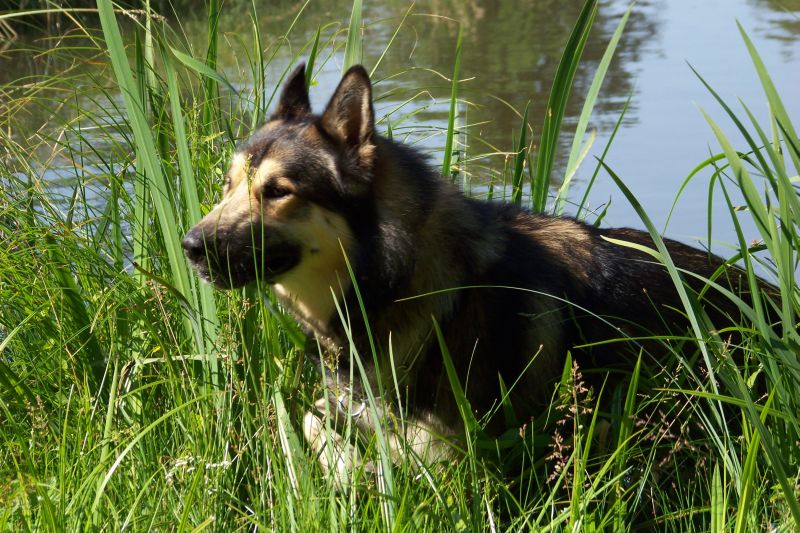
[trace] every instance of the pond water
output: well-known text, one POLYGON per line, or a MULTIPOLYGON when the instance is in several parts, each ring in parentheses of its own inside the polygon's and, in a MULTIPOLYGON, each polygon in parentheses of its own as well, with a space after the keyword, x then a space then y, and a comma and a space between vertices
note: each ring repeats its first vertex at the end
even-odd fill
MULTIPOLYGON (((735 22, 739 21, 756 44, 788 108, 790 116, 800 121, 800 1, 740 0, 648 0, 637 2, 606 78, 590 127, 597 130, 597 138, 573 186, 573 197, 581 195, 629 94, 632 100, 606 161, 624 180, 659 227, 664 227, 673 201, 684 179, 696 165, 720 149, 699 109, 704 109, 737 141, 736 130, 689 67, 690 63, 735 109, 740 97, 761 120, 767 116, 765 97, 735 22)), ((468 124, 467 153, 473 155, 496 151, 511 151, 521 123, 521 112, 529 101, 534 139, 541 127, 546 102, 559 57, 582 2, 531 0, 522 2, 433 0, 417 2, 376 70, 379 115, 424 90, 415 103, 422 108, 411 121, 441 130, 446 128, 449 83, 431 70, 451 76, 459 22, 463 29, 463 41, 460 97, 469 103, 462 106, 462 124, 468 124)), ((572 131, 598 62, 628 2, 610 1, 602 3, 577 76, 564 124, 565 135, 561 155, 566 157, 572 131)), ((685 191, 666 229, 667 235, 689 242, 705 238, 707 230, 708 175, 697 178, 685 191)), ((404 2, 371 2, 365 9, 365 64, 371 68, 382 54, 409 5, 404 2)), ((602 172, 589 195, 591 205, 598 208, 611 200, 606 224, 644 227, 611 179, 602 172)), ((297 48, 313 36, 318 19, 338 18, 346 25, 350 2, 324 2, 324 15, 302 15, 290 39, 297 48)), ((336 55, 321 69, 312 102, 320 108, 334 88, 341 70, 341 55, 336 55)), ((720 203, 713 211, 713 239, 728 243, 737 241, 725 207, 720 203)), ((494 157, 467 168, 475 184, 502 169, 502 158, 494 157)), ((421 142, 431 148, 433 164, 441 162, 442 134, 421 142)), ((758 237, 753 226, 746 226, 750 238, 758 237)), ((285 31, 285 23, 274 25, 276 33, 285 31)))
MULTIPOLYGON (((689 63, 737 110, 736 98, 742 98, 760 120, 766 117, 766 105, 759 82, 737 28, 738 19, 756 44, 795 122, 800 122, 800 0, 641 0, 636 4, 606 78, 590 127, 598 135, 573 185, 572 197, 580 197, 629 95, 632 101, 606 161, 633 191, 656 224, 663 228, 679 187, 691 170, 719 148, 698 107, 707 111, 737 143, 735 129, 691 70, 689 63)), ((431 154, 431 164, 440 166, 447 119, 449 91, 459 25, 463 32, 459 126, 466 127, 464 176, 470 177, 473 190, 497 177, 520 129, 522 111, 529 102, 529 119, 534 140, 540 129, 549 90, 560 54, 583 2, 547 0, 420 0, 412 6, 408 1, 364 2, 364 64, 374 71, 376 107, 383 133, 390 123, 394 135, 416 143, 431 154)), ((278 52, 267 71, 267 84, 275 84, 290 66, 308 55, 304 48, 322 23, 324 47, 316 71, 311 103, 319 111, 333 90, 340 75, 350 0, 312 0, 308 3, 282 0, 256 3, 265 44, 278 52)), ((628 2, 612 0, 602 2, 576 80, 565 120, 561 157, 566 157, 574 126, 595 69, 628 2)), ((223 6, 219 68, 237 87, 248 87, 246 51, 252 38, 247 4, 232 2, 223 6)), ((687 188, 665 234, 689 242, 706 238, 708 175, 699 177, 687 188)), ((612 202, 604 224, 644 227, 610 178, 602 171, 589 196, 593 209, 612 202)), ((714 241, 733 243, 736 239, 725 207, 721 204, 714 208, 714 241)), ((195 15, 182 16, 181 30, 187 34, 205 35, 205 14, 199 9, 195 15)), ((753 226, 747 226, 748 238, 757 238, 753 226)), ((715 245, 714 250, 726 256, 726 250, 715 245)), ((13 64, 0 78, 11 76, 13 64)), ((555 175, 563 175, 563 160, 555 175)))

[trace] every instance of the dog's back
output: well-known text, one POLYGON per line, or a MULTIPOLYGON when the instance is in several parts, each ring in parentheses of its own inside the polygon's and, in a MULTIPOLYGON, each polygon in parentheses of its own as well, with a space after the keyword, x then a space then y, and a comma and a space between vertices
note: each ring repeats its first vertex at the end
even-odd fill
MULTIPOLYGON (((412 356, 415 369, 406 371, 414 383, 408 386, 416 408, 454 417, 444 425, 456 424, 458 416, 443 370, 441 348, 431 335, 432 317, 437 321, 471 405, 478 414, 497 406, 501 396, 499 377, 506 385, 514 384, 512 405, 531 415, 550 398, 569 350, 578 358, 611 367, 632 360, 628 356, 658 343, 642 340, 652 336, 687 335, 689 324, 683 302, 665 267, 649 254, 611 240, 656 249, 650 235, 633 229, 599 229, 572 219, 534 214, 506 204, 482 202, 465 198, 448 185, 441 185, 428 212, 415 215, 408 253, 413 260, 413 276, 393 291, 394 302, 368 313, 371 324, 376 325, 377 338, 387 339, 390 331, 395 344, 405 345, 397 333, 409 329, 423 330, 405 338, 426 339, 420 352, 419 343, 393 352, 412 356)), ((665 244, 677 268, 698 275, 685 277, 690 295, 698 294, 724 261, 714 255, 665 238, 665 244)), ((737 307, 713 288, 704 294, 705 308, 716 328, 730 326, 739 318, 737 307)), ((746 277, 733 267, 716 280, 722 286, 748 298, 741 289, 746 277)), ((417 181, 421 176, 405 175, 400 180, 417 181)))

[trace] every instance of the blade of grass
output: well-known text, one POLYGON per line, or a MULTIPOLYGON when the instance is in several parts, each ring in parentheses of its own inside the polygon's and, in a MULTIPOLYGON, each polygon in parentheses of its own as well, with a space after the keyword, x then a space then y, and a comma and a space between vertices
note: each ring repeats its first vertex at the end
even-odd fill
MULTIPOLYGON (((642 357, 641 351, 632 373, 621 415, 621 419, 616 448, 617 458, 614 464, 614 476, 621 479, 626 470, 626 456, 629 440, 632 434, 635 417, 635 411, 642 357)), ((615 531, 620 531, 624 529, 624 521, 626 517, 627 505, 625 501, 621 496, 626 491, 620 481, 616 489, 616 501, 614 517, 615 531)))
MULTIPOLYGON (((152 23, 154 19, 150 0, 145 0, 144 4, 145 20, 145 31, 144 54, 145 61, 147 65, 155 66, 152 23)), ((148 90, 155 93, 156 87, 156 72, 151 68, 147 69, 146 79, 148 90)))
POLYGON ((521 205, 523 183, 522 185, 524 165, 526 161, 527 147, 527 138, 529 102, 525 108, 517 146, 517 150, 514 157, 514 169, 512 179, 512 197, 511 201, 516 205, 521 205))
MULTIPOLYGON (((439 345, 448 381, 465 428, 465 441, 470 470, 471 489, 473 494, 480 494, 480 488, 478 484, 478 478, 475 451, 473 445, 474 439, 479 438, 480 427, 456 371, 441 329, 435 317, 431 316, 434 329, 439 345)), ((480 499, 473 498, 473 506, 480 506, 480 499)), ((473 516, 477 514, 473 511, 473 516)))
MULTIPOLYGON (((100 20, 112 66, 124 100, 129 122, 133 131, 137 157, 137 163, 141 163, 144 173, 141 179, 146 181, 158 216, 159 228, 163 237, 173 283, 179 292, 193 300, 194 307, 197 308, 197 301, 190 289, 188 266, 184 260, 177 223, 169 193, 169 189, 158 155, 151 129, 140 103, 142 99, 130 68, 114 13, 111 0, 97 0, 100 20)), ((184 316, 183 324, 188 338, 193 338, 193 330, 188 318, 184 316)), ((205 347, 204 339, 195 337, 195 342, 198 347, 205 347)), ((147 202, 144 198, 137 198, 141 206, 147 202)), ((147 224, 145 219, 136 222, 147 224)))
MULTIPOLYGON (((706 343, 701 321, 707 325, 708 319, 704 312, 690 296, 661 236, 637 199, 624 183, 605 163, 601 163, 606 171, 626 198, 644 224, 658 251, 658 259, 664 266, 676 290, 685 311, 708 373, 708 382, 715 394, 719 394, 719 384, 711 359, 711 354, 706 343)), ((725 434, 724 439, 712 431, 710 436, 720 452, 721 456, 726 459, 728 469, 738 478, 742 469, 736 458, 731 454, 725 453, 726 448, 725 442, 730 440, 729 428, 723 412, 721 403, 717 402, 712 412, 717 427, 722 428, 725 434)))
POLYGON ((206 85, 206 90, 209 90, 207 80, 212 80, 214 84, 212 88, 219 84, 223 84, 232 94, 237 94, 235 87, 223 76, 213 68, 207 64, 180 51, 175 48, 170 46, 169 48, 172 54, 177 59, 186 67, 194 71, 203 78, 206 85))
MULTIPOLYGON (((675 286, 681 301, 687 313, 695 338, 699 340, 699 345, 709 373, 709 381, 714 392, 719 393, 717 383, 707 348, 702 340, 704 336, 697 317, 696 308, 688 294, 678 271, 671 257, 661 236, 635 196, 624 183, 608 165, 601 163, 603 167, 624 195, 644 224, 654 243, 658 252, 657 259, 664 264, 672 281, 675 286)), ((628 243, 631 247, 638 248, 634 243, 628 243)))
MULTIPOLYGON (((152 431, 166 420, 186 409, 190 406, 199 402, 206 398, 210 397, 210 395, 204 395, 193 398, 178 406, 168 411, 138 432, 118 455, 98 485, 90 512, 90 516, 94 516, 100 503, 102 497, 109 482, 121 463, 134 447, 152 431)), ((105 464, 99 464, 96 468, 103 468, 105 464)))
POLYGON ((712 475, 710 508, 711 520, 711 527, 710 531, 713 533, 723 533, 726 531, 725 526, 725 515, 726 507, 725 496, 723 493, 723 483, 720 476, 719 465, 715 463, 712 475))
POLYGON ((556 72, 548 101, 535 168, 531 207, 537 213, 545 210, 552 171, 555 163, 561 127, 576 71, 597 11, 597 0, 586 0, 583 6, 566 45, 556 72))
MULTIPOLYGON (((379 402, 376 400, 368 374, 362 362, 353 339, 351 329, 346 327, 346 335, 348 339, 352 361, 357 369, 367 398, 367 404, 374 422, 373 426, 380 456, 379 485, 384 492, 384 496, 380 500, 381 511, 387 524, 394 523, 396 514, 396 505, 394 497, 397 493, 389 443, 384 425, 387 421, 378 408, 379 402)), ((380 376, 385 375, 379 361, 379 354, 362 295, 358 285, 355 273, 342 243, 340 242, 341 250, 357 301, 368 339, 374 367, 375 375, 380 376)), ((347 323, 346 316, 342 310, 340 302, 332 288, 332 295, 339 317, 343 324, 347 323)), ((385 398, 384 385, 381 379, 377 379, 378 398, 385 398)), ((353 367, 351 362, 351 373, 353 367)))
MULTIPOLYGON (((588 198, 601 168, 600 162, 605 161, 607 155, 626 114, 633 96, 633 91, 631 91, 628 96, 606 144, 593 173, 585 189, 584 194, 577 208, 576 214, 576 218, 580 219, 583 212, 587 207, 588 198)), ((594 224, 597 226, 608 208, 610 203, 610 198, 603 211, 594 224)))
POLYGON ((313 77, 313 69, 317 57, 321 30, 321 26, 318 26, 314 37, 313 45, 306 62, 305 73, 305 84, 307 92, 310 89, 313 77))
POLYGON ((351 15, 349 24, 342 68, 342 75, 351 67, 357 64, 361 63, 363 54, 362 31, 362 0, 353 0, 351 15))
MULTIPOLYGON (((702 108, 701 112, 710 126, 715 136, 722 147, 725 154, 757 227, 773 257, 777 256, 777 250, 773 249, 770 226, 774 221, 761 201, 760 196, 746 168, 743 164, 739 156, 721 129, 702 108)), ((765 331, 770 328, 767 324, 764 310, 760 300, 759 290, 752 291, 753 307, 756 313, 759 329, 765 331)), ((748 267, 746 270, 750 287, 754 288, 758 286, 753 269, 748 267)))
MULTIPOLYGON (((198 189, 187 141, 187 134, 184 122, 183 112, 180 104, 181 100, 176 73, 171 59, 162 44, 160 48, 163 66, 165 70, 174 132, 179 164, 182 198, 182 204, 187 211, 189 221, 193 224, 202 218, 198 193, 198 189)), ((199 313, 202 317, 202 326, 204 334, 212 344, 215 340, 218 327, 217 310, 211 286, 205 283, 196 284, 191 276, 192 288, 199 292, 199 313)), ((215 375, 217 370, 216 354, 213 354, 212 369, 215 375)))
MULTIPOLYGON (((758 453, 760 446, 760 434, 756 431, 751 434, 744 465, 739 492, 739 501, 737 506, 736 519, 734 529, 734 533, 743 533, 747 525, 748 517, 758 516, 750 507, 752 500, 755 487, 755 476, 758 453)), ((772 402, 775 396, 774 388, 768 397, 761 415, 761 419, 762 423, 766 422, 766 418, 772 402)))
POLYGON ((415 5, 415 1, 412 1, 411 4, 405 12, 401 20, 392 36, 384 47, 384 48, 379 57, 370 71, 369 74, 372 79, 378 67, 384 58, 386 54, 391 47, 397 36, 415 5))
POLYGON ((478 420, 476 419, 454 366, 442 332, 437 321, 433 318, 433 325, 439 344, 442 355, 447 378, 450 385, 458 407, 465 425, 467 433, 467 445, 470 445, 470 435, 476 435, 480 427, 478 420))
POLYGON ((791 182, 783 163, 783 157, 777 146, 770 144, 764 132, 747 106, 742 104, 754 128, 764 144, 764 149, 768 154, 773 164, 772 171, 766 167, 761 167, 761 173, 771 180, 773 187, 777 192, 777 210, 780 223, 771 226, 773 247, 779 254, 773 256, 778 274, 779 282, 781 289, 781 319, 784 333, 786 337, 790 332, 795 331, 793 296, 796 283, 795 276, 797 249, 797 233, 790 230, 793 226, 797 227, 800 215, 800 199, 791 182))
POLYGON ((9 331, 5 332, 5 336, 0 342, 0 385, 2 385, 4 391, 15 393, 16 398, 19 405, 23 405, 25 401, 29 402, 32 406, 36 404, 36 400, 35 395, 27 383, 13 372, 12 368, 6 364, 6 359, 3 355, 7 347, 28 322, 34 318, 37 314, 31 313, 18 323, 14 328, 9 331))
MULTIPOLYGON (((739 21, 737 21, 737 26, 748 50, 757 73, 759 77, 766 96, 769 102, 771 113, 773 113, 779 125, 788 133, 788 137, 794 140, 799 138, 793 126, 785 107, 757 49, 739 21)), ((790 156, 795 166, 796 173, 800 173, 800 156, 794 152, 790 151, 790 156)))
MULTIPOLYGON (((203 82, 203 90, 204 96, 202 104, 202 120, 201 124, 204 131, 205 135, 210 135, 215 129, 212 124, 217 123, 219 118, 217 111, 218 87, 216 78, 211 76, 206 76, 203 82)), ((208 43, 205 64, 211 72, 216 70, 218 51, 218 25, 221 12, 220 0, 209 0, 208 5, 208 24, 207 31, 208 43)))
POLYGON ((457 38, 452 80, 451 81, 451 91, 449 105, 448 123, 445 141, 444 156, 442 166, 442 176, 448 178, 453 175, 451 167, 453 144, 455 132, 455 121, 457 110, 458 83, 461 59, 462 41, 462 29, 460 26, 457 38))
POLYGON ((81 349, 74 353, 74 360, 75 366, 82 378, 88 380, 90 387, 94 394, 100 394, 100 387, 103 382, 106 368, 106 360, 105 353, 92 327, 93 321, 91 317, 93 312, 88 301, 84 296, 80 287, 80 283, 75 277, 63 252, 63 244, 56 241, 54 237, 48 236, 47 241, 51 264, 68 312, 67 316, 76 322, 77 334, 81 349))
POLYGON ((250 123, 250 129, 255 130, 257 126, 263 122, 267 109, 267 92, 265 86, 265 78, 266 66, 260 25, 257 8, 256 0, 251 0, 249 14, 252 37, 252 48, 255 58, 251 64, 253 84, 253 91, 255 106, 250 123))
POLYGON ((572 177, 575 173, 580 160, 581 147, 587 127, 604 79, 634 4, 631 5, 622 16, 602 57, 594 76, 588 92, 578 121, 569 156, 563 181, 560 187, 555 202, 554 211, 557 216, 563 214, 564 204, 569 192, 572 177))

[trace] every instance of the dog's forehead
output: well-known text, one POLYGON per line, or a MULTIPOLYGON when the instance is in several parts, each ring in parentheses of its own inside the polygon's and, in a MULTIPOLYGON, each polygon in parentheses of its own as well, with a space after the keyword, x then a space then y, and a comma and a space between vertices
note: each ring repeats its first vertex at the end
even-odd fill
MULTIPOLYGON (((228 174, 236 181, 235 176, 246 174, 251 170, 260 169, 265 162, 270 162, 270 169, 278 170, 286 176, 299 181, 304 181, 320 174, 336 174, 335 160, 319 132, 313 123, 304 121, 284 121, 279 120, 267 122, 235 150, 228 174)), ((262 172, 262 177, 268 177, 262 172)))
POLYGON ((258 165, 263 158, 270 157, 284 157, 289 153, 308 147, 308 139, 313 136, 313 127, 310 123, 303 121, 291 121, 273 120, 261 126, 245 141, 236 149, 236 154, 242 154, 248 157, 253 165, 258 165))

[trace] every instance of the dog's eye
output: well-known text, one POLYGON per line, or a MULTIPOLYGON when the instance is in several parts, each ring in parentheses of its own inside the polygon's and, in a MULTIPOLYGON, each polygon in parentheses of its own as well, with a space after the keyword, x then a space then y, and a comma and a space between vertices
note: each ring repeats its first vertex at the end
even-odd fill
POLYGON ((273 183, 268 183, 263 186, 260 191, 260 195, 262 198, 275 199, 287 196, 292 192, 288 189, 280 186, 273 183))

